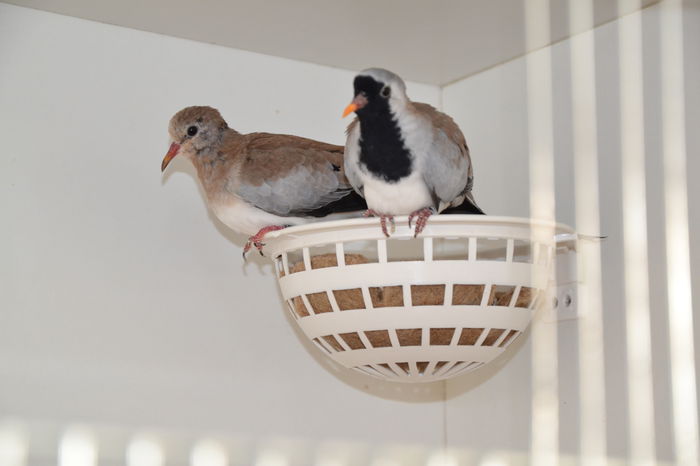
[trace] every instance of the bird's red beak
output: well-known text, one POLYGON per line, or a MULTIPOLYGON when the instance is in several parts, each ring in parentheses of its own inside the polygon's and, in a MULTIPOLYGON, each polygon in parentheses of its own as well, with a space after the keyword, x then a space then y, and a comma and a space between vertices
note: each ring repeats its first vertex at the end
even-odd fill
POLYGON ((180 145, 174 142, 173 142, 170 147, 167 153, 162 162, 161 167, 161 171, 163 172, 166 168, 172 159, 177 155, 180 148, 180 145))
POLYGON ((364 95, 360 93, 360 94, 356 95, 352 102, 346 107, 344 111, 342 116, 343 118, 350 114, 350 113, 355 112, 360 109, 364 107, 367 103, 367 99, 364 95))

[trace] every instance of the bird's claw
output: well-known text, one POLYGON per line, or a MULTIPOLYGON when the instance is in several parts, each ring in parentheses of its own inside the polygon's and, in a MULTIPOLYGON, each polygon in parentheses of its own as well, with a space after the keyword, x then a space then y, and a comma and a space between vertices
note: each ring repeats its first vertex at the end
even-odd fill
POLYGON ((243 249, 242 254, 243 260, 246 261, 247 259, 246 254, 250 251, 254 244, 254 243, 250 238, 246 243, 243 249))
POLYGON ((284 226, 272 225, 273 226, 268 226, 261 229, 254 235, 250 236, 244 247, 242 254, 244 262, 246 259, 246 254, 254 247, 258 250, 259 254, 264 257, 263 248, 266 244, 261 241, 267 232, 279 230, 285 228, 284 226))
POLYGON ((420 209, 411 213, 408 218, 409 229, 412 225, 413 219, 417 217, 416 221, 414 233, 414 238, 418 236, 423 230, 427 223, 429 217, 435 213, 434 209, 428 207, 420 209))
POLYGON ((246 254, 252 249, 253 245, 258 251, 260 255, 264 257, 263 248, 266 244, 261 242, 251 240, 253 237, 246 242, 242 254, 244 262, 247 259, 246 254))
POLYGON ((380 221, 382 229, 383 234, 388 238, 396 231, 395 221, 393 216, 381 216, 380 221), (387 232, 386 223, 387 218, 389 220, 390 226, 390 230, 391 234, 387 232))
POLYGON ((381 214, 371 209, 369 209, 363 213, 363 217, 371 217, 369 216, 379 217, 380 221, 381 228, 384 235, 388 238, 396 231, 395 221, 393 216, 389 215, 381 214), (387 229, 387 220, 389 219, 391 235, 387 229))

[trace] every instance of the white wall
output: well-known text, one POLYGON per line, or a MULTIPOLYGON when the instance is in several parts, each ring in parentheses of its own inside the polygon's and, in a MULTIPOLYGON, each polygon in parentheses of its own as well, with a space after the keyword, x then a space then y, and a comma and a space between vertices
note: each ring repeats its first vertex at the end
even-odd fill
MULTIPOLYGON (((334 367, 303 342, 284 314, 269 265, 257 257, 245 268, 239 257, 244 238, 227 232, 207 211, 190 165, 177 158, 163 177, 158 169, 167 144, 166 128, 169 117, 182 106, 214 104, 239 131, 287 132, 341 144, 345 122, 338 115, 351 96, 352 71, 333 69, 94 23, 0 4, 0 211, 3 215, 0 244, 0 425, 14 419, 33 433, 33 464, 47 463, 64 426, 80 421, 94 427, 103 452, 118 464, 123 445, 134 430, 178 431, 176 460, 184 462, 190 440, 211 432, 241 446, 236 464, 251 464, 270 446, 289 453, 291 465, 312 463, 323 451, 351 449, 354 465, 370 464, 373 458, 405 456, 401 464, 423 464, 443 444, 465 451, 465 465, 487 450, 527 452, 530 445, 531 385, 529 340, 522 339, 494 366, 448 383, 414 387, 381 383, 334 367), (411 444, 417 448, 396 450, 393 446, 411 444)), ((444 88, 408 83, 412 99, 442 104, 464 129, 475 162, 477 200, 490 214, 526 216, 529 211, 525 62, 520 58, 444 88)), ((611 456, 627 455, 627 429, 618 106, 617 23, 596 29, 602 232, 610 236, 603 246, 608 441, 611 456)), ((644 10, 648 192, 657 448, 660 458, 672 459, 665 289, 662 186, 653 174, 660 169, 658 8, 644 10)), ((564 223, 575 224, 572 178, 569 43, 553 46, 557 168, 557 218, 564 223)), ((700 11, 695 7, 686 8, 686 84, 690 199, 698 199, 700 188, 691 182, 700 169, 700 110, 700 11)), ((577 322, 559 324, 561 447, 566 454, 578 451, 577 322)), ((692 270, 700 270, 700 204, 690 202, 692 270)), ((693 274, 696 300, 700 289, 700 273, 693 274)))
MULTIPOLYGON (((475 198, 489 214, 527 216, 529 212, 527 91, 526 86, 526 61, 523 57, 446 87, 443 93, 443 110, 453 116, 466 134, 475 166, 475 198)), ((619 20, 595 29, 597 80, 597 116, 602 234, 609 236, 602 246, 607 441, 611 456, 624 457, 629 453, 624 302, 620 141, 620 89, 617 53, 619 20)), ((657 453, 660 459, 673 460, 666 289, 662 159, 661 148, 661 102, 659 30, 659 5, 641 11, 644 39, 644 93, 649 257, 655 429, 657 453)), ((464 392, 470 381, 466 378, 448 382, 447 428, 449 446, 514 450, 527 450, 530 445, 531 382, 530 373, 530 341, 522 351, 489 381, 464 392)), ((685 61, 687 149, 691 231, 691 256, 695 300, 700 294, 700 188, 695 180, 700 172, 700 139, 698 135, 700 98, 700 5, 696 1, 685 8, 685 61)), ((553 68, 556 216, 558 221, 575 225, 574 179, 572 148, 572 118, 570 60, 570 40, 550 47, 553 68)), ((559 323, 560 445, 564 453, 577 453, 580 432, 577 321, 559 323)), ((696 362, 700 360, 700 323, 695 319, 696 362)))
MULTIPOLYGON (((185 105, 208 104, 219 108, 231 126, 241 131, 285 132, 343 144, 342 110, 352 97, 352 72, 312 65, 121 28, 0 4, 0 211, 3 216, 0 243, 0 417, 60 424, 72 422, 243 434, 261 442, 275 436, 306 441, 308 456, 327 440, 360 441, 372 446, 412 442, 432 449, 443 443, 443 384, 415 388, 385 384, 315 361, 317 350, 302 343, 283 311, 272 270, 265 260, 255 259, 245 268, 240 257, 244 237, 228 233, 207 211, 190 165, 177 159, 162 177, 159 164, 167 149, 167 124, 170 116, 185 105)), ((439 103, 439 88, 409 82, 410 94, 419 100, 439 103)))

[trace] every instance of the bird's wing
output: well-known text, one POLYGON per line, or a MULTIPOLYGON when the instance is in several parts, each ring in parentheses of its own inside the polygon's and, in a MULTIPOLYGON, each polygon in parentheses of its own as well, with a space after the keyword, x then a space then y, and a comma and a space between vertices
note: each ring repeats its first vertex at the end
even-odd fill
POLYGON ((226 185, 226 189, 244 200, 265 211, 282 216, 295 216, 307 214, 347 195, 352 189, 343 174, 343 147, 294 136, 257 133, 248 136, 249 140, 239 156, 236 172, 236 176, 230 177, 226 185))
POLYGON ((364 196, 363 183, 359 167, 360 147, 360 128, 359 121, 356 117, 347 128, 346 133, 347 137, 345 149, 344 167, 346 176, 349 182, 358 194, 364 196))
POLYGON ((431 146, 423 165, 423 174, 426 184, 433 194, 440 202, 439 211, 452 205, 458 205, 467 197, 471 198, 471 191, 473 184, 473 171, 468 147, 464 135, 452 118, 427 104, 414 103, 416 110, 431 122, 434 130, 431 146))

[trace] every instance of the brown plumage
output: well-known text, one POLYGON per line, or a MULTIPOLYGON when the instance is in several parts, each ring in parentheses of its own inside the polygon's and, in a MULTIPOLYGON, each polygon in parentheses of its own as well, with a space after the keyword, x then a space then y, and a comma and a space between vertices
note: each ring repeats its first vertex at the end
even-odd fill
POLYGON ((173 142, 162 164, 163 171, 175 155, 182 154, 194 164, 205 192, 209 206, 221 221, 234 230, 251 236, 250 243, 262 248, 261 240, 266 227, 294 225, 309 222, 314 218, 336 213, 358 211, 365 208, 364 202, 352 190, 343 170, 343 147, 291 135, 263 133, 242 134, 230 128, 217 110, 210 107, 188 107, 175 114, 170 122, 169 132, 173 142))

